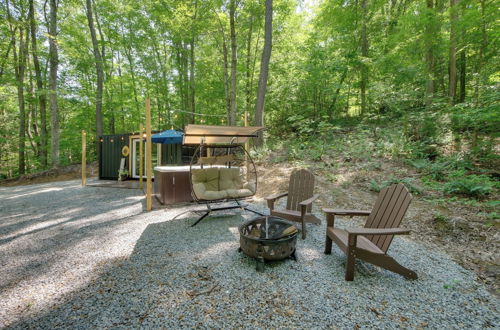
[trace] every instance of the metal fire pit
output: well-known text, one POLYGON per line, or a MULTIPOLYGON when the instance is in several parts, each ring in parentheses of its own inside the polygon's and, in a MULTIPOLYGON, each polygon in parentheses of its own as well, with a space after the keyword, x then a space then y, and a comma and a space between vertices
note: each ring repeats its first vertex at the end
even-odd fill
POLYGON ((295 250, 297 234, 297 228, 285 220, 281 218, 273 216, 263 216, 247 221, 239 226, 240 238, 240 247, 239 251, 243 251, 247 255, 257 259, 257 270, 262 272, 264 262, 269 261, 283 260, 290 257, 295 260, 295 250))

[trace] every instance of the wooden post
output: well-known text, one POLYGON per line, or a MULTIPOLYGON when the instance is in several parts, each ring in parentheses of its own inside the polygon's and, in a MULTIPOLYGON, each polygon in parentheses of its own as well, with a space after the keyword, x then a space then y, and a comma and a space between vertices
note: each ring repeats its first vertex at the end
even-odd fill
POLYGON ((143 130, 144 132, 143 124, 140 124, 139 134, 140 138, 139 149, 139 183, 141 191, 143 188, 143 163, 144 165, 143 158, 143 153, 144 155, 143 148, 143 130))
POLYGON ((82 186, 85 186, 86 184, 86 134, 85 130, 82 130, 82 157, 81 161, 82 163, 81 168, 82 182, 82 186))
POLYGON ((149 212, 152 208, 152 152, 151 129, 151 117, 150 100, 148 97, 146 100, 146 175, 147 179, 146 192, 146 208, 149 212))
MULTIPOLYGON (((247 127, 248 125, 248 113, 246 110, 244 113, 244 126, 247 127)), ((249 145, 248 140, 245 144, 245 148, 248 152, 248 147, 249 145)))
MULTIPOLYGON (((245 162, 247 169, 246 167, 247 178, 247 182, 249 179, 249 167, 247 154, 245 152, 245 162)), ((248 125, 248 113, 246 110, 244 113, 244 126, 247 127, 248 125)), ((246 152, 249 152, 249 144, 248 139, 244 146, 246 152)))

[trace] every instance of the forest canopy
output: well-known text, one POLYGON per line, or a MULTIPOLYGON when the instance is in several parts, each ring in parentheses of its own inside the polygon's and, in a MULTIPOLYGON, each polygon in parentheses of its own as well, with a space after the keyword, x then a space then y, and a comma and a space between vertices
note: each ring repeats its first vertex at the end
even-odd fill
POLYGON ((153 129, 160 130, 172 128, 181 129, 187 124, 242 125, 244 112, 250 113, 251 124, 260 124, 258 87, 266 51, 271 52, 265 100, 261 100, 268 141, 292 139, 305 145, 312 139, 328 142, 331 132, 349 126, 364 127, 375 135, 400 134, 391 143, 401 142, 396 156, 431 160, 449 149, 458 154, 468 153, 477 158, 493 157, 498 136, 500 95, 499 20, 498 2, 491 0, 365 0, 347 1, 245 0, 120 0, 3 0, 0 5, 0 148, 1 176, 5 178, 77 162, 81 157, 80 130, 90 131, 91 159, 96 158, 95 145, 97 135, 133 132, 144 122, 144 100, 151 98, 153 129), (272 15, 272 48, 264 49, 266 12, 272 15))

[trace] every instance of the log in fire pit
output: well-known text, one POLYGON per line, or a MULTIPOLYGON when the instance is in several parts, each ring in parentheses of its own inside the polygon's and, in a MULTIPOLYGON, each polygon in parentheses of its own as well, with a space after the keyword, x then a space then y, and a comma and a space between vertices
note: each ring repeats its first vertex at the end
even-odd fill
POLYGON ((297 233, 298 231, 296 227, 285 220, 275 216, 263 216, 247 221, 239 226, 240 238, 240 251, 257 260, 257 270, 262 272, 265 261, 271 261, 282 260, 290 257, 295 260, 295 250, 297 233))

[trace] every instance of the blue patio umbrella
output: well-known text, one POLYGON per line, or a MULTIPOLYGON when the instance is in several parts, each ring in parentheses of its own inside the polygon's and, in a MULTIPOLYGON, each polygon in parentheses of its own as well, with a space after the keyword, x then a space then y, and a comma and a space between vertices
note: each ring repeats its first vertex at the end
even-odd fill
POLYGON ((182 144, 183 140, 183 137, 184 133, 171 129, 169 130, 163 131, 163 132, 152 135, 152 142, 154 143, 169 144, 182 144))

